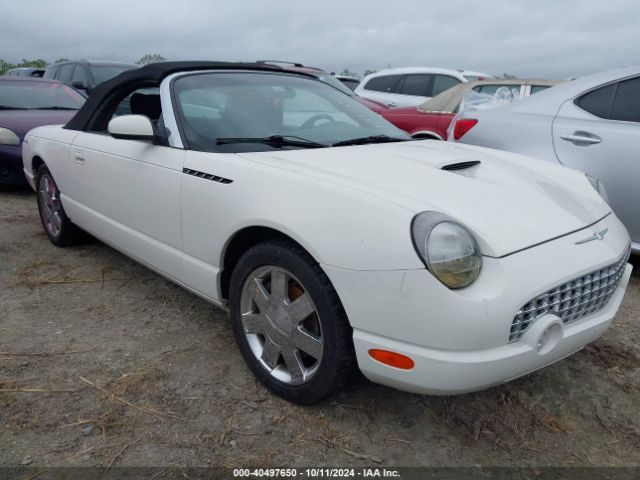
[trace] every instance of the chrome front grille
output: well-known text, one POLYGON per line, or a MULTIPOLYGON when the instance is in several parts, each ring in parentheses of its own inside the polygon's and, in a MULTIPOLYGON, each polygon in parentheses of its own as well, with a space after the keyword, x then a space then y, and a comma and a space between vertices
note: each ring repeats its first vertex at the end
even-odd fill
POLYGON ((566 324, 574 321, 597 311, 604 307, 611 298, 619 283, 625 269, 630 253, 630 246, 616 263, 590 273, 558 286, 530 300, 516 314, 512 323, 509 335, 509 343, 518 341, 535 321, 544 314, 549 313, 556 315, 566 324))

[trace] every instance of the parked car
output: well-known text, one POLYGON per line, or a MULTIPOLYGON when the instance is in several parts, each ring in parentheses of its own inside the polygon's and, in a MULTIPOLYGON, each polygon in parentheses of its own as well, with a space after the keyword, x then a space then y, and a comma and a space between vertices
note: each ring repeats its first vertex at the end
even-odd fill
POLYGON ((458 111, 463 98, 471 91, 489 95, 494 94, 500 88, 504 87, 509 89, 515 97, 525 97, 541 91, 558 83, 558 81, 540 80, 505 79, 488 80, 465 82, 451 88, 428 100, 417 107, 391 108, 380 112, 383 117, 415 138, 445 140, 447 139, 447 131, 454 116, 458 111))
POLYGON ((270 60, 259 60, 258 63, 263 64, 267 64, 275 66, 282 66, 283 69, 294 72, 306 73, 314 76, 325 83, 330 85, 355 99, 357 101, 373 111, 378 113, 389 108, 382 103, 370 100, 359 96, 333 75, 329 74, 320 68, 305 66, 302 63, 270 60))
POLYGON ((0 77, 0 185, 16 185, 27 184, 23 173, 21 149, 24 136, 31 129, 42 125, 59 124, 65 124, 84 103, 84 98, 72 89, 58 82, 52 81, 46 81, 31 77, 0 77))
POLYGON ((87 95, 99 84, 125 71, 137 68, 139 68, 139 65, 121 62, 77 60, 79 61, 67 61, 54 64, 47 67, 44 76, 45 79, 55 79, 71 86, 77 90, 81 91, 87 95))
POLYGON ((33 77, 40 78, 44 76, 45 69, 41 68, 15 67, 17 68, 9 69, 5 76, 14 77, 33 77))
POLYGON ((355 91, 360 82, 359 78, 343 75, 332 75, 350 89, 350 90, 355 91))
POLYGON ((628 233, 583 173, 502 152, 445 143, 415 142, 383 118, 312 75, 259 64, 168 62, 126 72, 98 87, 66 127, 38 127, 27 135, 23 152, 24 170, 37 195, 39 212, 47 236, 58 247, 76 242, 81 228, 211 302, 229 309, 235 339, 253 374, 272 391, 293 402, 312 404, 343 388, 356 366, 373 381, 412 392, 450 394, 476 390, 513 379, 566 357, 603 334, 621 303, 630 274, 628 233), (136 115, 114 116, 117 100, 130 96, 136 115), (159 94, 138 93, 154 86, 159 94))
POLYGON ((430 98, 439 94, 446 90, 464 82, 492 78, 490 75, 472 71, 422 67, 386 69, 366 76, 355 90, 356 95, 382 103, 392 108, 418 106, 430 98))
POLYGON ((630 231, 634 253, 640 253, 640 217, 636 209, 640 196, 637 181, 640 177, 639 153, 640 149, 640 66, 619 69, 579 78, 508 106, 489 111, 464 112, 456 122, 451 139, 459 142, 502 149, 578 169, 598 179, 606 190, 612 208, 630 231))

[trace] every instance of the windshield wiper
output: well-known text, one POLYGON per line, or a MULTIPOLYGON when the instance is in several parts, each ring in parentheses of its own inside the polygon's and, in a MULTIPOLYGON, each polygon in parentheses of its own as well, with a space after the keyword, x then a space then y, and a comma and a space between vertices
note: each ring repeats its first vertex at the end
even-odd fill
POLYGON ((79 108, 74 107, 54 106, 46 106, 42 107, 38 107, 30 108, 32 110, 79 110, 79 108))
POLYGON ((284 147, 289 146, 305 148, 322 148, 327 147, 327 145, 309 140, 300 137, 285 135, 274 135, 266 137, 222 137, 217 139, 216 144, 218 145, 240 143, 255 143, 266 144, 275 147, 284 147))
POLYGON ((397 142, 408 141, 409 139, 404 138, 392 137, 385 135, 376 135, 370 136, 356 138, 337 142, 331 145, 334 147, 338 146, 361 145, 367 144, 378 143, 397 142))
POLYGON ((56 106, 34 107, 19 107, 4 105, 0 105, 0 110, 79 110, 79 108, 72 107, 56 106))

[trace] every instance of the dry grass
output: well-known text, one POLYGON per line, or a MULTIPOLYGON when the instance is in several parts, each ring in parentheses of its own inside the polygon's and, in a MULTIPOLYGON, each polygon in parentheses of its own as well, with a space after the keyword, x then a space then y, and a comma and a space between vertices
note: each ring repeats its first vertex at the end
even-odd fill
POLYGON ((614 368, 620 368, 632 370, 636 370, 640 365, 640 359, 634 351, 620 344, 616 344, 608 343, 603 340, 601 340, 585 346, 584 350, 589 360, 599 366, 601 366, 608 370, 614 368))
POLYGON ((484 439, 502 449, 525 449, 536 451, 536 439, 541 430, 554 434, 566 434, 570 432, 562 420, 538 405, 524 403, 516 393, 509 391, 497 392, 496 389, 473 395, 447 398, 440 400, 437 410, 439 418, 452 427, 466 432, 469 438, 474 441, 484 439))

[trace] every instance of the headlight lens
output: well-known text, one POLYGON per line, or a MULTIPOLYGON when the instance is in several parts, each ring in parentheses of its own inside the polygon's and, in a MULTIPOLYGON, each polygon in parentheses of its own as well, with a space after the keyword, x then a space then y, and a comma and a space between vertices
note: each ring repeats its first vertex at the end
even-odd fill
POLYGON ((479 274, 482 264, 482 256, 476 240, 469 230, 448 216, 437 212, 422 212, 415 217, 412 224, 412 233, 414 245, 419 255, 432 274, 441 282, 448 287, 454 289, 466 287, 475 281, 479 274))
POLYGON ((19 137, 12 131, 6 128, 0 127, 0 144, 9 145, 19 145, 20 141, 19 137))
POLYGON ((600 195, 605 201, 605 202, 609 203, 609 200, 608 195, 603 183, 598 179, 588 174, 585 174, 585 175, 592 186, 600 195))

